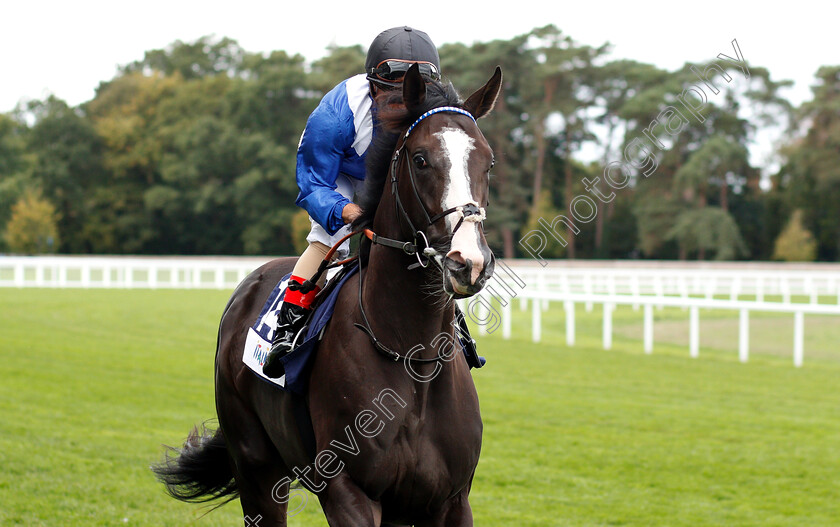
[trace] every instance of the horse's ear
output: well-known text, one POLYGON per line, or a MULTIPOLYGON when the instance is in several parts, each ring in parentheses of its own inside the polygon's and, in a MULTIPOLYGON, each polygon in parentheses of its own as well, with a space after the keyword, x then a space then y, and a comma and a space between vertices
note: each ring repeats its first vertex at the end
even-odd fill
POLYGON ((470 96, 462 106, 477 119, 489 114, 492 110, 500 93, 502 84, 502 73, 501 68, 497 66, 493 75, 489 81, 481 88, 470 96))
POLYGON ((407 109, 412 114, 416 113, 416 109, 420 107, 424 102, 426 97, 426 84, 420 73, 419 64, 411 64, 411 66, 404 77, 403 84, 403 100, 407 109))

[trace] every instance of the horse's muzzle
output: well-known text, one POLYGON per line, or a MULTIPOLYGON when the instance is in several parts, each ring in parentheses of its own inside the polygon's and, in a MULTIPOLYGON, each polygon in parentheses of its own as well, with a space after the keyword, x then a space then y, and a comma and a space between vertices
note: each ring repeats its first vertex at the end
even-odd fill
POLYGON ((495 257, 488 247, 487 253, 480 263, 481 268, 477 268, 473 260, 462 256, 459 251, 451 251, 444 260, 444 290, 456 298, 466 298, 479 292, 484 286, 493 273, 495 265, 495 257))

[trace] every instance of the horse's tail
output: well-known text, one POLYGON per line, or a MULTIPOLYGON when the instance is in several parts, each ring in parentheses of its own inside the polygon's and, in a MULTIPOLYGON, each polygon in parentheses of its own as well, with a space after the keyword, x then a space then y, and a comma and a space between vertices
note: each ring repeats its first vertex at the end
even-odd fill
POLYGON ((200 430, 196 426, 190 433, 181 449, 168 447, 169 451, 162 462, 151 467, 159 480, 165 484, 167 492, 176 499, 188 502, 206 502, 221 498, 227 498, 219 506, 238 498, 239 492, 233 474, 222 430, 212 430, 203 425, 200 430))

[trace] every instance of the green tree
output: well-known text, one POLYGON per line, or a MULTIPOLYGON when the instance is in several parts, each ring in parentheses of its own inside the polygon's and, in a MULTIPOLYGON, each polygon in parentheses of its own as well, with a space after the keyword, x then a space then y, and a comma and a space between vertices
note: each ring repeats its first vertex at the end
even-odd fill
POLYGON ((91 251, 90 242, 83 235, 91 204, 89 194, 91 190, 104 184, 106 179, 103 161, 103 143, 90 122, 80 110, 71 108, 63 101, 51 96, 45 100, 30 103, 27 110, 36 117, 35 123, 26 135, 28 151, 33 154, 32 181, 43 190, 44 196, 57 207, 60 216, 58 226, 62 242, 60 249, 65 252, 84 253, 91 251))
MULTIPOLYGON (((600 67, 591 68, 591 81, 595 102, 596 113, 592 122, 602 128, 601 133, 596 135, 599 139, 601 170, 613 161, 620 161, 624 158, 620 145, 627 122, 621 117, 625 107, 639 94, 652 87, 661 84, 671 74, 652 65, 630 60, 622 59, 609 62, 600 67)), ((602 195, 608 196, 615 192, 616 197, 605 205, 605 209, 595 217, 594 256, 603 257, 608 254, 610 245, 619 244, 627 240, 626 233, 614 239, 610 237, 612 219, 617 206, 626 212, 628 204, 631 200, 633 188, 628 186, 622 189, 615 189, 610 187, 603 176, 596 174, 594 185, 602 195)), ((622 223, 615 226, 620 232, 629 218, 625 215, 622 223)))
POLYGON ((811 232, 804 228, 803 223, 803 214, 801 210, 796 210, 785 228, 776 240, 774 244, 773 258, 777 260, 790 261, 812 261, 816 258, 817 248, 816 242, 811 232))
POLYGON ((693 253, 702 254, 709 252, 713 253, 716 260, 732 260, 746 253, 746 248, 737 226, 731 216, 725 211, 716 207, 706 207, 706 208, 687 211, 679 215, 676 222, 666 235, 666 239, 676 240, 682 254, 689 255, 693 253))
POLYGON ((805 227, 812 232, 817 242, 817 254, 819 259, 833 261, 840 259, 840 66, 824 66, 817 71, 817 82, 813 87, 813 99, 805 103, 797 110, 793 130, 804 130, 804 134, 798 134, 785 150, 787 161, 779 173, 777 183, 784 196, 788 210, 802 209, 802 220, 805 227))
MULTIPOLYGON (((556 134, 558 140, 555 152, 563 159, 564 193, 564 206, 568 207, 574 196, 572 153, 578 149, 583 142, 595 140, 589 128, 588 110, 595 104, 592 87, 594 62, 608 51, 608 44, 595 48, 577 43, 554 26, 550 25, 535 30, 530 34, 537 43, 533 51, 538 65, 536 69, 537 75, 533 87, 531 108, 533 112, 531 122, 535 146, 535 158, 533 194, 532 202, 536 208, 544 182, 546 159, 550 154, 551 136, 556 134), (555 133, 549 125, 552 118, 560 123, 560 130, 555 133)), ((576 258, 575 232, 571 228, 566 232, 569 239, 568 258, 576 258)))
POLYGON ((685 210, 685 205, 674 198, 671 194, 659 189, 649 189, 642 198, 636 197, 632 207, 632 211, 636 221, 637 229, 638 248, 643 255, 649 257, 657 257, 663 253, 663 247, 674 238, 668 235, 670 230, 674 225, 675 219, 685 210))
MULTIPOLYGON (((0 226, 5 226, 10 218, 13 205, 19 200, 31 179, 31 156, 27 151, 25 136, 27 131, 26 126, 8 116, 0 114, 0 226)), ((0 252, 5 250, 5 238, 0 235, 0 252)))
POLYGON ((58 244, 58 225, 59 215, 55 208, 48 200, 44 199, 39 191, 28 189, 12 208, 11 216, 5 229, 5 239, 11 251, 26 254, 54 253, 58 244))
MULTIPOLYGON (((185 96, 183 102, 164 108, 165 102, 173 98, 185 82, 179 72, 167 77, 158 71, 146 76, 138 71, 119 76, 106 84, 100 85, 95 98, 84 106, 105 146, 103 160, 110 177, 109 185, 96 194, 95 217, 94 224, 89 227, 105 245, 99 245, 97 249, 104 252, 123 253, 153 252, 162 250, 155 240, 161 235, 145 205, 143 192, 161 181, 161 162, 173 138, 190 121, 189 110, 193 107, 185 96), (166 115, 165 111, 172 111, 172 115, 166 115)), ((215 107, 196 100, 194 109, 215 107)))
POLYGON ((307 118, 318 102, 322 94, 309 88, 312 74, 307 74, 303 57, 299 55, 291 56, 282 51, 274 51, 267 58, 257 54, 247 54, 243 64, 243 78, 235 79, 224 100, 224 116, 245 133, 258 132, 266 133, 277 143, 289 148, 296 149, 307 118))
POLYGON ((25 137, 26 127, 10 117, 6 115, 0 114, 0 178, 4 178, 24 171, 28 166, 25 137))
POLYGON ((293 174, 293 153, 271 142, 267 136, 259 134, 243 134, 228 121, 206 116, 174 138, 173 150, 165 155, 161 168, 161 183, 150 187, 144 194, 145 204, 160 232, 161 250, 168 252, 197 253, 288 253, 292 247, 290 223, 296 189, 293 174))
MULTIPOLYGON (((524 254, 517 240, 535 226, 536 218, 564 213, 575 195, 614 196, 606 203, 596 199, 599 210, 593 221, 570 227, 568 251, 553 248, 570 257, 622 257, 642 253, 649 258, 771 256, 785 219, 800 208, 802 228, 813 233, 820 260, 840 256, 840 199, 838 102, 840 67, 821 68, 812 100, 794 113, 793 128, 800 131, 784 152, 787 158, 769 193, 759 189, 760 169, 751 165, 747 152, 759 126, 782 126, 789 115, 789 105, 777 92, 789 82, 772 80, 766 69, 751 64, 749 81, 733 65, 718 61, 739 83, 714 78, 723 93, 709 95, 700 120, 689 117, 674 134, 655 123, 686 87, 700 83, 690 63, 672 72, 631 60, 607 61, 608 45, 583 46, 552 25, 507 40, 441 45, 442 72, 467 94, 485 82, 497 64, 505 71, 504 87, 493 114, 479 123, 497 158, 491 181, 486 235, 492 248, 506 257, 524 254), (624 188, 608 187, 603 166, 624 159, 625 148, 642 140, 657 168, 648 174, 631 170, 624 188), (584 146, 600 161, 584 165, 574 158, 584 146)), ((178 41, 123 67, 115 78, 101 84, 94 99, 74 109, 54 97, 21 108, 14 116, 0 116, 0 225, 5 225, 26 188, 35 187, 57 208, 61 251, 127 253, 240 253, 283 254, 295 251, 295 151, 307 117, 325 92, 341 80, 362 71, 365 52, 361 46, 331 47, 327 56, 311 64, 287 52, 250 53, 228 38, 204 37, 193 42, 178 41)))
POLYGON ((308 247, 308 243, 305 239, 311 228, 311 223, 309 215, 304 209, 299 209, 292 217, 292 229, 294 246, 296 253, 301 254, 308 247))
MULTIPOLYGON (((530 244, 535 244, 541 239, 546 239, 546 247, 540 253, 543 258, 560 258, 566 256, 568 245, 564 246, 550 233, 547 230, 540 220, 551 224, 556 216, 564 213, 552 206, 552 199, 548 192, 542 192, 539 197, 539 202, 535 208, 531 209, 531 216, 523 229, 523 237, 527 239, 532 232, 539 231, 543 234, 525 243, 530 244)), ((564 235, 563 238, 568 244, 569 240, 564 235)))
POLYGON ((295 152, 306 118, 319 99, 309 87, 303 58, 276 51, 267 56, 248 53, 228 38, 213 42, 205 38, 193 43, 179 42, 167 48, 147 53, 145 60, 125 67, 121 76, 102 86, 87 107, 96 128, 108 147, 105 160, 115 180, 106 191, 97 194, 104 200, 111 198, 113 205, 96 208, 99 238, 114 244, 122 251, 162 253, 287 253, 293 251, 290 224, 297 189, 294 176, 295 152))
MULTIPOLYGON (((787 83, 772 81, 765 69, 750 66, 750 81, 729 84, 720 76, 713 78, 721 93, 713 94, 708 90, 706 103, 700 114, 701 118, 683 109, 678 116, 672 108, 683 108, 676 98, 687 88, 699 82, 692 69, 702 68, 706 65, 685 64, 682 68, 671 73, 661 82, 642 91, 623 106, 620 114, 627 124, 624 147, 640 140, 656 163, 655 172, 642 177, 636 176, 634 188, 634 209, 640 228, 655 223, 640 217, 649 214, 658 215, 662 200, 684 203, 684 209, 703 208, 707 205, 719 208, 734 218, 730 210, 738 211, 740 221, 755 210, 753 203, 761 194, 759 183, 760 172, 748 163, 746 152, 758 126, 774 113, 784 112, 785 105, 777 91, 787 83), (671 130, 666 130, 662 121, 668 118, 670 112, 671 130), (749 113, 742 110, 745 104, 750 104, 749 113), (744 116, 748 113, 752 114, 749 120, 744 116)), ((667 243, 670 238, 660 236, 657 243, 647 246, 647 255, 661 257, 674 257, 674 246, 667 243)), ((744 76, 740 69, 724 62, 716 61, 732 79, 744 80, 744 76)), ((746 247, 760 247, 767 236, 759 229, 750 229, 753 238, 746 247)), ((650 243, 656 235, 640 232, 650 243)), ((702 248, 697 256, 704 257, 702 248)))
POLYGON ((179 40, 164 49, 151 50, 146 52, 143 60, 133 62, 121 68, 122 73, 140 73, 148 76, 157 71, 167 76, 178 74, 184 79, 193 79, 220 75, 229 76, 234 76, 238 74, 246 53, 236 41, 226 37, 218 39, 212 36, 204 36, 193 42, 186 43, 179 40))
POLYGON ((343 47, 330 45, 326 56, 314 62, 307 77, 307 85, 322 96, 342 81, 352 76, 365 72, 365 64, 366 54, 361 45, 343 47))
POLYGON ((696 208, 684 211, 677 217, 675 228, 670 231, 669 235, 678 241, 681 259, 685 259, 688 252, 697 250, 699 259, 703 260, 707 249, 713 249, 720 259, 731 259, 734 255, 746 252, 746 248, 737 225, 728 210, 728 198, 729 180, 740 177, 748 166, 748 153, 745 147, 722 136, 715 134, 705 141, 702 146, 689 156, 687 162, 678 169, 674 176, 675 190, 683 192, 685 202, 694 203, 696 208), (719 210, 708 210, 708 194, 712 185, 719 188, 719 210), (712 229, 708 227, 719 220, 721 224, 712 229), (699 221, 702 225, 693 223, 699 221))

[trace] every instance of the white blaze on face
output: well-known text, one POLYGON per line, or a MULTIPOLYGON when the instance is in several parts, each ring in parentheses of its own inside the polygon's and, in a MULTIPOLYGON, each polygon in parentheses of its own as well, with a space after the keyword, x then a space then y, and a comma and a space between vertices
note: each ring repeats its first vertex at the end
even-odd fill
MULTIPOLYGON (((471 189, 468 166, 470 152, 475 149, 474 140, 464 130, 453 128, 445 128, 433 135, 440 140, 444 156, 449 159, 450 169, 441 204, 442 210, 468 204, 478 205, 473 196, 471 189)), ((472 273, 470 280, 474 284, 484 266, 484 259, 479 246, 478 223, 465 221, 455 233, 447 257, 459 252, 464 261, 472 260, 472 273)), ((448 232, 452 232, 461 217, 457 212, 445 216, 448 232)))

